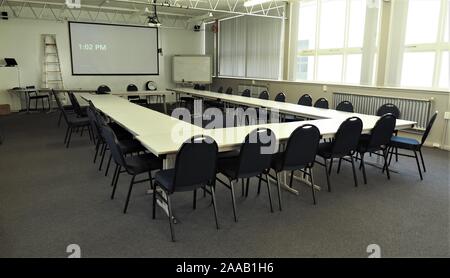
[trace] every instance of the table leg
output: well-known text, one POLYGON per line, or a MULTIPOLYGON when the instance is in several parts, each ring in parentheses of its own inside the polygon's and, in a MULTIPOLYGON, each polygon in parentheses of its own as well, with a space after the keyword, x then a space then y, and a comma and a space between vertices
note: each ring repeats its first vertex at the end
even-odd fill
POLYGON ((26 107, 27 113, 30 113, 30 98, 28 93, 26 93, 26 107))
POLYGON ((167 109, 166 96, 164 93, 162 96, 163 99, 164 109, 165 114, 167 114, 167 109))

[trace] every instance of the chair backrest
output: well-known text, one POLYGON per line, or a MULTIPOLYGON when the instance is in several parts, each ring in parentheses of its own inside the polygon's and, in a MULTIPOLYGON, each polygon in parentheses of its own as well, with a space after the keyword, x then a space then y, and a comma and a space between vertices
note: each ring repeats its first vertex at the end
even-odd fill
POLYGON ((100 134, 101 131, 99 126, 98 126, 95 113, 96 113, 95 107, 93 105, 91 101, 89 101, 89 105, 87 109, 87 114, 92 130, 94 134, 94 138, 99 138, 100 134))
POLYGON ((37 95, 38 94, 35 86, 33 85, 29 85, 31 86, 26 86, 26 89, 34 89, 36 90, 28 91, 27 94, 29 95, 33 94, 37 95))
POLYGON ((52 89, 52 92, 53 94, 58 107, 60 110, 67 124, 69 121, 69 119, 64 108, 58 95, 60 93, 58 93, 52 89))
POLYGON ((437 117, 438 113, 438 111, 436 111, 429 121, 425 130, 424 134, 422 135, 421 144, 422 145, 424 144, 428 136, 435 121, 437 117))
POLYGON ((97 94, 106 94, 112 91, 111 90, 107 85, 102 85, 100 86, 99 86, 97 90, 97 94))
POLYGON ((218 148, 217 143, 210 137, 201 135, 199 136, 195 136, 184 142, 177 154, 175 163, 174 191, 183 190, 180 187, 199 185, 203 185, 214 180, 216 173, 218 148))
POLYGON ((336 110, 340 111, 349 112, 353 113, 354 112, 354 108, 351 102, 347 101, 342 101, 336 106, 336 110))
POLYGON ((246 137, 243 144, 241 145, 237 170, 236 177, 244 178, 249 177, 257 176, 270 167, 272 155, 277 149, 275 134, 269 129, 263 128, 259 128, 249 133, 246 137))
POLYGON ((389 113, 393 115, 398 119, 399 119, 401 114, 399 108, 395 105, 391 103, 386 103, 379 107, 376 113, 377 116, 382 116, 389 113))
POLYGON ((299 98, 298 103, 300 105, 308 106, 312 106, 312 98, 309 94, 305 94, 303 95, 299 98))
POLYGON ((377 148, 384 145, 387 145, 390 141, 395 128, 396 121, 396 117, 391 114, 386 114, 379 118, 371 132, 368 144, 369 151, 372 148, 377 148))
POLYGON ((127 90, 128 92, 133 91, 138 91, 138 89, 136 85, 134 84, 130 84, 127 86, 127 90))
POLYGON ((342 122, 338 129, 334 139, 332 142, 333 146, 332 147, 332 153, 341 156, 350 154, 351 151, 355 150, 358 144, 359 140, 362 130, 363 124, 360 118, 356 117, 351 117, 342 122))
POLYGON ((276 95, 274 100, 278 102, 285 102, 286 97, 284 93, 282 92, 281 92, 276 95))
POLYGON ((117 164, 127 169, 127 165, 125 161, 123 153, 120 147, 119 146, 117 138, 112 129, 107 125, 102 125, 101 128, 102 135, 104 139, 110 150, 112 156, 117 164))
POLYGON ((216 91, 219 93, 223 93, 223 86, 220 86, 218 90, 216 91))
POLYGON ((268 100, 269 98, 269 93, 266 91, 262 91, 259 96, 259 99, 263 99, 268 100))
POLYGON ((318 108, 322 108, 327 109, 329 108, 329 105, 327 99, 323 98, 320 98, 314 103, 314 107, 318 108))
POLYGON ((78 101, 75 96, 72 92, 68 92, 69 99, 72 105, 74 110, 77 115, 82 116, 82 113, 81 108, 78 101))
POLYGON ((312 166, 314 162, 321 137, 319 129, 315 126, 310 124, 305 124, 295 129, 290 136, 287 143, 283 158, 283 169, 288 170, 299 169, 299 167, 312 166))
POLYGON ((232 87, 228 87, 225 93, 226 94, 231 95, 233 91, 232 87))
POLYGON ((251 97, 251 93, 249 89, 245 89, 242 93, 242 96, 247 97, 251 97))

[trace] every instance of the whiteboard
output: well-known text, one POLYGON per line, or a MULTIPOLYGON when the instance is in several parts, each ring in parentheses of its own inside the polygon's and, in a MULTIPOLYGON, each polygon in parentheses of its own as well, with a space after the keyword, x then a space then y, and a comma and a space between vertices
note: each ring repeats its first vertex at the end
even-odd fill
POLYGON ((173 81, 176 83, 195 83, 208 84, 212 83, 212 75, 211 56, 205 55, 177 55, 173 57, 173 81))

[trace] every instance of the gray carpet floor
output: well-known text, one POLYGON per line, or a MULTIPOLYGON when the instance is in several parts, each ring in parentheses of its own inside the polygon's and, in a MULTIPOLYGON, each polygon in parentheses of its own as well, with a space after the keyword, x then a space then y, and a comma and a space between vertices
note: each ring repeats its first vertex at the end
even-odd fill
MULTIPOLYGON (((420 181, 414 159, 403 158, 391 168, 396 171, 389 182, 378 168, 367 166, 368 185, 362 184, 362 174, 358 173, 360 187, 354 188, 350 165, 344 163, 340 175, 333 171, 332 178, 333 192, 329 193, 325 190, 318 192, 318 204, 313 206, 309 188, 299 183, 294 184, 300 191, 299 197, 283 191, 284 210, 270 213, 266 189, 256 196, 256 180, 252 182, 248 199, 240 196, 240 185, 237 189, 238 224, 234 222, 229 191, 218 184, 217 199, 221 230, 216 230, 209 198, 200 197, 196 211, 192 210, 192 193, 177 193, 173 199, 174 209, 180 223, 174 225, 178 242, 171 242, 168 221, 161 209, 157 210, 157 220, 151 220, 151 195, 146 194, 147 184, 135 185, 127 215, 122 213, 130 176, 121 175, 115 200, 110 200, 110 182, 112 174, 107 177, 92 163, 94 149, 86 134, 74 136, 71 147, 67 150, 62 143, 66 126, 56 127, 57 114, 32 113, 34 114, 16 114, 0 117, 0 128, 4 141, 0 148, 0 257, 67 257, 66 247, 73 243, 80 245, 82 257, 367 257, 366 247, 370 244, 379 244, 382 257, 424 257, 449 256, 450 245, 449 226, 449 153, 441 150, 425 148, 424 154, 428 168, 424 181, 420 181)), ((317 165, 315 169, 316 182, 320 185, 326 184, 323 168, 317 165)), ((272 187, 273 196, 276 197, 276 188, 272 187)))

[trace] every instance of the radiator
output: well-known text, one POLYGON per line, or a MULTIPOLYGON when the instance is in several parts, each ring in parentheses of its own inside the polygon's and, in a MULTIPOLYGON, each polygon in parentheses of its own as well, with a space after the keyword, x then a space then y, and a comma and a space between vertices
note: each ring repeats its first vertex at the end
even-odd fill
POLYGON ((268 89, 266 86, 260 85, 249 85, 241 84, 239 85, 238 86, 238 92, 239 96, 244 90, 249 89, 252 97, 258 97, 260 93, 264 91, 268 91, 268 89))
POLYGON ((378 108, 385 103, 391 103, 397 106, 401 112, 400 118, 406 120, 415 121, 417 124, 414 129, 420 130, 424 130, 429 120, 432 106, 432 99, 420 99, 402 98, 379 96, 356 94, 351 93, 333 92, 333 104, 335 108, 341 101, 349 101, 353 104, 355 112, 358 113, 375 115, 378 108))

